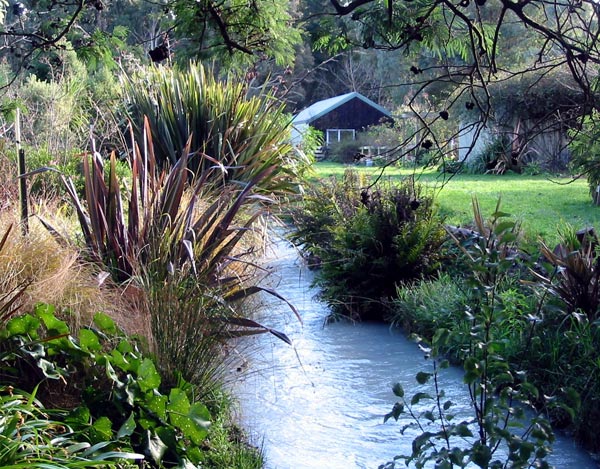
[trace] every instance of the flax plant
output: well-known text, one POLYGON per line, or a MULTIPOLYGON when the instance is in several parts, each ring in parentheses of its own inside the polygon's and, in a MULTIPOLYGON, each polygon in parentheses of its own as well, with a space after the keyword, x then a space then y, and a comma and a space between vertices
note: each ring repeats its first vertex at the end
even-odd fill
POLYGON ((211 172, 211 179, 219 185, 229 181, 249 182, 270 167, 277 166, 278 171, 271 173, 261 181, 260 190, 269 193, 286 192, 293 188, 299 174, 307 168, 310 163, 306 156, 294 152, 289 142, 290 120, 284 113, 284 105, 271 97, 265 86, 257 95, 249 96, 245 85, 231 78, 220 82, 199 64, 192 63, 185 69, 158 67, 146 68, 136 76, 124 80, 124 91, 128 106, 128 118, 133 123, 136 139, 141 142, 145 130, 143 124, 144 117, 148 118, 151 132, 154 137, 156 160, 161 166, 168 162, 174 164, 181 156, 184 148, 189 144, 190 151, 202 157, 190 160, 189 169, 195 174, 204 174, 215 165, 221 168, 220 172, 211 172))
POLYGON ((88 257, 108 269, 116 281, 128 285, 137 284, 142 307, 147 309, 151 331, 149 339, 162 369, 173 380, 181 372, 185 379, 209 387, 216 376, 215 365, 220 364, 220 349, 229 337, 268 331, 289 344, 287 336, 243 316, 237 307, 243 299, 263 290, 253 282, 254 267, 250 257, 252 250, 243 247, 242 239, 253 231, 255 223, 273 200, 260 193, 264 182, 280 169, 274 164, 266 167, 246 181, 230 182, 215 190, 212 174, 222 170, 214 166, 190 179, 189 163, 195 156, 190 147, 191 139, 174 165, 161 168, 156 162, 152 132, 147 118, 142 146, 134 144, 131 151, 132 176, 129 189, 125 191, 115 172, 116 156, 112 155, 107 165, 96 151, 84 162, 85 200, 81 200, 70 179, 62 177, 79 219, 88 257))

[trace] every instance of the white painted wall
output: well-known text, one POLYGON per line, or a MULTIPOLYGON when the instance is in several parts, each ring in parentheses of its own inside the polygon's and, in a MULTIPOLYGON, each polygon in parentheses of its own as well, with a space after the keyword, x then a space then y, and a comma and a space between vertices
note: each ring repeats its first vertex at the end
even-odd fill
POLYGON ((471 161, 479 156, 488 143, 494 138, 487 127, 482 127, 482 123, 461 123, 461 129, 458 136, 458 147, 459 161, 471 161))

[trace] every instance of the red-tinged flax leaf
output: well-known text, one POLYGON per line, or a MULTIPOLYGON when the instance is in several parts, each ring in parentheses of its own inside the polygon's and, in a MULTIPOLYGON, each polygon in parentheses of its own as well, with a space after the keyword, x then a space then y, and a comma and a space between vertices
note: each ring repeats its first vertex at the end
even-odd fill
POLYGON ((233 301, 248 297, 259 292, 264 292, 279 299, 288 305, 288 306, 294 314, 300 323, 303 324, 302 319, 296 307, 284 297, 275 290, 259 286, 250 286, 237 291, 232 295, 227 296, 224 298, 228 301, 233 301))

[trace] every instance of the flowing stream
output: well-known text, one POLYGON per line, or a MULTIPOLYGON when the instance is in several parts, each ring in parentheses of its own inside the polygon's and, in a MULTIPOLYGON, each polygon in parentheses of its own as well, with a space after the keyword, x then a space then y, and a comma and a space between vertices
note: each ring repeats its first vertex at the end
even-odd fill
MULTIPOLYGON (((400 430, 411 419, 383 422, 383 418, 397 400, 390 389, 394 382, 400 382, 409 397, 421 389, 414 378, 418 371, 431 371, 431 366, 417 346, 398 332, 391 331, 386 325, 337 323, 323 325, 329 309, 314 299, 317 291, 311 287, 312 273, 302 265, 295 250, 282 240, 274 246, 268 265, 273 272, 271 287, 297 307, 302 317, 302 325, 285 303, 273 298, 266 298, 263 323, 283 332, 294 341, 293 348, 269 334, 246 339, 248 360, 236 372, 234 391, 240 402, 242 423, 254 436, 254 442, 263 448, 267 469, 331 469, 376 468, 399 454, 410 454, 414 432, 401 435, 400 430)), ((596 463, 570 439, 558 434, 550 462, 558 469, 581 469, 598 467, 596 463)), ((447 397, 457 404, 455 414, 467 413, 468 399, 459 369, 442 371, 442 385, 447 397)))

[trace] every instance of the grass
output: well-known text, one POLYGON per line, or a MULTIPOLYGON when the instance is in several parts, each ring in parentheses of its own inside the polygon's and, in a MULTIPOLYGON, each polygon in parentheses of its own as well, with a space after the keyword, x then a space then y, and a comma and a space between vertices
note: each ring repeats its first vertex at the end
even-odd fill
MULTIPOLYGON (((111 314, 117 319, 122 327, 132 331, 130 327, 134 325, 128 318, 130 312, 119 291, 108 281, 100 282, 101 272, 97 267, 81 261, 79 251, 74 247, 61 244, 34 218, 30 219, 28 236, 22 237, 17 215, 13 210, 0 212, 0 237, 9 230, 6 242, 0 252, 0 296, 16 289, 23 285, 28 286, 18 300, 23 312, 30 312, 38 302, 59 306, 62 316, 74 330, 89 324, 94 314, 101 310, 111 314)), ((51 214, 35 209, 47 218, 51 214)), ((45 207, 46 212, 56 207, 45 207)), ((59 216, 57 209, 55 215, 59 216)))
MULTIPOLYGON (((567 223, 577 229, 592 226, 600 230, 600 207, 593 205, 585 179, 574 180, 569 177, 552 177, 544 175, 533 176, 513 174, 503 175, 454 175, 448 182, 443 179, 449 177, 432 169, 420 170, 393 167, 385 170, 384 177, 394 179, 415 175, 416 179, 437 191, 437 201, 440 211, 446 218, 447 223, 457 225, 469 225, 472 221, 472 210, 471 201, 474 196, 478 198, 484 215, 491 215, 495 207, 498 197, 502 197, 502 210, 521 220, 527 241, 535 241, 541 237, 551 246, 558 241, 557 228, 567 223)), ((315 179, 332 176, 341 176, 348 167, 355 169, 363 174, 375 177, 381 173, 381 168, 360 166, 346 166, 341 164, 326 162, 319 162, 314 165, 315 179)))

